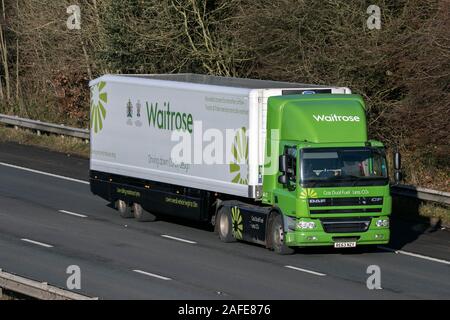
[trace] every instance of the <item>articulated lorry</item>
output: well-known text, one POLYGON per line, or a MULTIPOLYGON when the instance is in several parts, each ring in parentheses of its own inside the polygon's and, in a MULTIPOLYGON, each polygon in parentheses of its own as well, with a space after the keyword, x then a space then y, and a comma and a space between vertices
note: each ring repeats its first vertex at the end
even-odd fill
POLYGON ((163 75, 105 75, 91 82, 91 140, 90 185, 93 193, 114 204, 123 218, 135 217, 138 221, 152 221, 159 216, 173 216, 212 223, 221 240, 228 242, 240 240, 260 244, 281 254, 291 254, 295 247, 330 246, 340 248, 389 243, 390 238, 389 217, 392 209, 385 149, 381 142, 368 139, 365 106, 362 98, 344 87, 310 85, 294 83, 187 74, 167 74, 163 75))

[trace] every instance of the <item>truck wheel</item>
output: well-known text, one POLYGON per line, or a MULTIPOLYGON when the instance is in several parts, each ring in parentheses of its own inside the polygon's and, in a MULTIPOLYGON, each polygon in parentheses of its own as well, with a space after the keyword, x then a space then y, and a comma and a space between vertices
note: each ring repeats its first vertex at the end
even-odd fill
POLYGON ((224 242, 228 243, 237 241, 236 240, 232 231, 232 222, 230 209, 226 207, 221 207, 218 212, 218 216, 216 220, 217 228, 219 234, 219 238, 224 242))
POLYGON ((132 209, 135 219, 140 222, 152 222, 156 220, 156 216, 150 213, 143 209, 141 205, 136 203, 133 203, 132 209))
POLYGON ((117 210, 118 210, 121 217, 124 218, 128 219, 129 218, 133 218, 133 214, 131 211, 131 209, 125 201, 121 200, 117 200, 115 203, 115 206, 117 210))
POLYGON ((294 249, 289 247, 284 244, 284 236, 283 223, 281 215, 277 214, 273 218, 270 225, 269 234, 271 246, 274 251, 278 254, 283 255, 289 255, 294 253, 294 249))

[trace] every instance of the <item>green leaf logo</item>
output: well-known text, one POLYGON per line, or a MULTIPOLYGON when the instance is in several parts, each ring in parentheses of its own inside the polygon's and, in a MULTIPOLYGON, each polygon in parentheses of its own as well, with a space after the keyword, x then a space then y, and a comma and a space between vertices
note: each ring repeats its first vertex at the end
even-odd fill
POLYGON ((92 87, 91 88, 91 100, 90 125, 92 130, 97 133, 103 129, 103 122, 106 117, 106 111, 105 106, 108 101, 108 95, 105 91, 106 83, 104 82, 100 82, 92 87))
POLYGON ((239 208, 237 207, 233 207, 232 210, 232 231, 233 235, 236 239, 241 240, 243 236, 242 237, 243 231, 243 221, 241 213, 239 208))
POLYGON ((319 197, 318 196, 316 192, 312 189, 305 188, 307 189, 303 189, 303 190, 300 194, 300 199, 315 198, 319 197))
POLYGON ((248 175, 246 165, 248 162, 248 139, 246 133, 246 128, 243 127, 236 133, 232 147, 232 153, 234 161, 230 165, 230 173, 234 175, 234 177, 232 180, 233 183, 244 184, 248 184, 248 175))

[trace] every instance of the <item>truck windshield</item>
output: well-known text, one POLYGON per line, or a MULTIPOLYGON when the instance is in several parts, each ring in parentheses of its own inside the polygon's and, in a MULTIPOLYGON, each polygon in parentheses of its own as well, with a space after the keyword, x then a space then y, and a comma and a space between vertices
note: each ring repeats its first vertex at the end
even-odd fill
POLYGON ((388 175, 384 150, 380 148, 337 148, 303 149, 301 156, 301 182, 303 186, 309 187, 321 185, 382 185, 387 183, 388 175))

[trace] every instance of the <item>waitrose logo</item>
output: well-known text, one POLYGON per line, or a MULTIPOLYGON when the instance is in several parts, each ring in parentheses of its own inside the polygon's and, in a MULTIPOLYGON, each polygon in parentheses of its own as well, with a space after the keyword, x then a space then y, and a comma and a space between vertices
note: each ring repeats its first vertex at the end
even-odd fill
POLYGON ((330 114, 332 115, 313 115, 314 119, 318 122, 360 122, 361 120, 359 116, 341 116, 334 114, 330 114))
POLYGON ((150 103, 150 106, 148 102, 146 104, 148 121, 149 125, 162 130, 168 130, 172 131, 176 130, 181 131, 187 131, 192 134, 194 121, 192 114, 188 114, 170 110, 170 102, 164 102, 163 107, 159 109, 158 103, 150 103))

